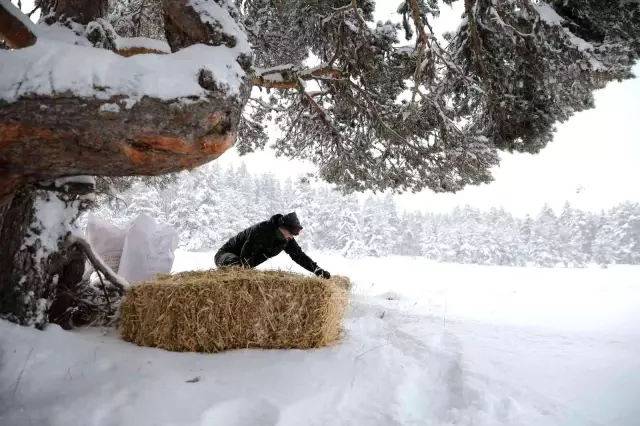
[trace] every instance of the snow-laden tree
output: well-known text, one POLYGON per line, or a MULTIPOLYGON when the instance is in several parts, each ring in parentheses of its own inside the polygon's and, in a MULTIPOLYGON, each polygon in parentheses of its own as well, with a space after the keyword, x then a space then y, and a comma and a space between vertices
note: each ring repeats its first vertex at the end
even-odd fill
POLYGON ((550 267, 563 264, 569 267, 580 267, 589 262, 638 264, 637 248, 640 243, 637 220, 640 210, 637 203, 622 203, 599 216, 579 210, 567 204, 556 221, 548 218, 554 214, 547 209, 534 220, 529 216, 519 220, 502 208, 494 208, 484 211, 468 206, 458 208, 449 213, 400 212, 394 220, 395 203, 392 196, 373 196, 363 205, 355 194, 345 194, 326 185, 313 185, 308 182, 294 184, 290 178, 282 184, 271 174, 257 175, 237 169, 222 170, 217 163, 211 163, 192 171, 178 174, 173 182, 134 183, 117 198, 100 204, 94 213, 124 227, 140 213, 150 214, 155 220, 168 223, 179 232, 181 247, 190 250, 214 250, 249 223, 267 220, 272 214, 297 210, 305 229, 299 241, 315 250, 324 250, 341 253, 348 257, 391 254, 411 256, 420 255, 439 261, 490 265, 521 266, 531 263, 550 267), (557 256, 550 257, 553 247, 557 247, 557 256), (296 204, 289 201, 288 194, 296 198, 296 204))
POLYGON ((605 268, 610 264, 616 263, 618 252, 614 242, 615 239, 616 227, 611 217, 602 212, 598 219, 598 226, 593 244, 593 261, 605 268))
POLYGON ((519 227, 520 245, 518 249, 518 257, 525 265, 532 262, 532 238, 533 220, 528 213, 520 223, 519 227))
POLYGON ((367 249, 363 237, 363 229, 364 225, 361 213, 361 206, 354 194, 348 194, 343 196, 337 216, 339 217, 339 224, 336 230, 337 233, 335 242, 340 249, 340 253, 346 257, 355 257, 363 255, 367 253, 367 249))
POLYGON ((585 215, 580 211, 575 209, 567 202, 564 206, 558 221, 559 231, 559 245, 560 255, 565 266, 584 267, 590 258, 584 250, 585 243, 584 242, 585 235, 583 233, 587 224, 585 215))
POLYGON ((616 249, 615 256, 616 263, 635 264, 640 263, 640 203, 625 202, 618 205, 609 211, 610 232, 613 245, 616 249))
MULTIPOLYGON (((639 55, 640 3, 632 1, 561 0, 546 2, 535 0, 498 1, 486 0, 445 1, 463 6, 464 16, 458 29, 441 41, 433 28, 441 6, 436 0, 404 0, 397 9, 401 23, 373 22, 375 0, 163 0, 153 5, 142 0, 80 0, 66 1, 36 0, 44 18, 35 26, 7 0, 0 0, 0 39, 14 50, 0 49, 0 220, 0 239, 17 242, 0 247, 0 299, 5 300, 0 312, 22 323, 55 295, 57 279, 70 248, 64 242, 69 229, 59 228, 57 247, 36 262, 15 261, 31 255, 22 244, 37 216, 38 199, 50 199, 41 182, 66 176, 89 175, 105 176, 158 175, 190 168, 214 160, 237 141, 241 153, 265 146, 264 125, 270 118, 282 131, 273 148, 285 156, 307 159, 318 165, 320 178, 350 190, 376 189, 453 191, 492 180, 490 168, 499 162, 498 151, 537 152, 551 140, 555 123, 568 119, 574 112, 593 107, 592 91, 615 79, 630 78, 630 67, 639 55), (134 35, 164 34, 165 41, 124 37, 134 35), (250 97, 252 87, 271 89, 270 93, 250 97), (33 290, 35 296, 24 309, 23 296, 33 290), (156 53, 132 58, 126 56, 147 52, 156 53)), ((55 193, 70 199, 90 194, 92 185, 84 181, 55 193)))
POLYGON ((429 259, 434 260, 439 260, 441 257, 439 242, 439 233, 438 218, 433 214, 426 214, 422 222, 421 233, 422 236, 421 241, 421 248, 420 253, 429 259))
POLYGON ((554 212, 549 206, 545 204, 538 216, 532 229, 530 244, 532 257, 535 263, 540 266, 552 267, 560 263, 562 259, 560 249, 558 218, 554 212))
POLYGON ((403 212, 399 218, 397 236, 397 243, 394 252, 401 255, 412 256, 418 256, 421 254, 422 230, 424 218, 421 212, 417 211, 418 212, 403 212))

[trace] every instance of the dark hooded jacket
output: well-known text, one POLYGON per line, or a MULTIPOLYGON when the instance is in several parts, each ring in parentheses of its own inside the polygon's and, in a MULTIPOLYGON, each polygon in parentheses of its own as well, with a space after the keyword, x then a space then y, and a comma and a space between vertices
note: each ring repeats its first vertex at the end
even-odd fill
POLYGON ((231 253, 239 256, 243 263, 252 269, 265 261, 279 254, 284 250, 296 263, 314 274, 319 269, 317 264, 303 252, 297 242, 293 239, 287 241, 278 229, 282 222, 283 215, 277 214, 270 218, 270 220, 258 223, 242 231, 230 239, 221 247, 216 255, 218 257, 225 253, 231 253))

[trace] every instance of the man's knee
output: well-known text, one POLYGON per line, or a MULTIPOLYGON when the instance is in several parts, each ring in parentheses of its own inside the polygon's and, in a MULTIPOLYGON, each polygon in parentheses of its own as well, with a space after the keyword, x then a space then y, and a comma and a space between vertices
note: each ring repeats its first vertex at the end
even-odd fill
POLYGON ((218 253, 215 257, 215 262, 217 267, 228 266, 240 266, 241 262, 240 257, 232 253, 218 253))

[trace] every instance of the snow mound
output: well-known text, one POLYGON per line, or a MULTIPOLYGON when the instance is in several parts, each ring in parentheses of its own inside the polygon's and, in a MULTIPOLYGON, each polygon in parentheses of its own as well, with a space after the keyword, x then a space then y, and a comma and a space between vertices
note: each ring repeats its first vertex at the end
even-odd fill
POLYGON ((171 49, 169 45, 164 41, 143 37, 120 37, 116 39, 116 49, 119 50, 142 48, 150 50, 153 50, 165 53, 171 53, 171 49))
MULTIPOLYGON (((200 14, 203 21, 221 28, 237 40, 234 46, 212 46, 196 44, 171 54, 167 43, 146 38, 118 38, 116 43, 118 50, 142 47, 170 54, 149 54, 124 57, 107 50, 92 47, 86 38, 80 37, 71 30, 58 25, 37 25, 31 22, 6 0, 0 1, 36 35, 37 41, 33 46, 15 50, 0 50, 0 101, 15 102, 21 97, 32 95, 51 96, 69 93, 81 97, 104 99, 119 96, 125 98, 126 107, 130 108, 145 96, 163 100, 177 99, 191 102, 195 99, 203 100, 207 92, 198 82, 201 71, 209 71, 218 88, 224 91, 230 96, 238 95, 246 74, 237 61, 241 55, 250 55, 251 51, 243 31, 230 15, 234 11, 232 3, 225 8, 212 1, 192 0, 192 7, 200 14)), ((104 112, 117 112, 114 107, 110 107, 104 112)))
POLYGON ((122 95, 134 103, 146 96, 163 100, 186 98, 203 98, 208 92, 197 82, 200 70, 209 70, 218 85, 230 95, 235 95, 239 92, 245 73, 237 62, 235 53, 223 46, 194 45, 172 54, 151 54, 122 57, 110 51, 49 40, 38 40, 34 46, 16 50, 0 50, 0 99, 13 102, 24 96, 33 95, 50 96, 67 93, 82 97, 106 99, 122 95))
POLYGON ((306 351, 277 351, 241 350, 212 356, 192 353, 172 353, 157 349, 143 348, 121 341, 112 331, 105 336, 96 328, 75 332, 64 332, 52 325, 44 333, 0 321, 0 346, 6 348, 0 370, 0 424, 15 425, 39 424, 58 425, 232 425, 311 425, 344 424, 380 425, 399 424, 516 425, 524 414, 512 390, 495 395, 479 378, 469 375, 459 340, 425 317, 413 317, 430 331, 429 338, 423 339, 404 329, 406 316, 394 311, 381 320, 373 308, 363 304, 356 304, 366 314, 346 319, 347 339, 336 347, 306 351))

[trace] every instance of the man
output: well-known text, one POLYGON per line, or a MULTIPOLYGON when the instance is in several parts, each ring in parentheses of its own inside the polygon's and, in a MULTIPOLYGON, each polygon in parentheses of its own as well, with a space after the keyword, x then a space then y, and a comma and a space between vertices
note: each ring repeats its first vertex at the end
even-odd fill
POLYGON ((327 279, 331 278, 330 273, 321 268, 304 253, 294 238, 303 229, 295 212, 286 215, 278 214, 272 216, 270 220, 258 223, 242 231, 227 241, 215 255, 215 262, 218 267, 227 266, 238 266, 253 268, 261 264, 266 260, 279 254, 284 250, 297 264, 319 277, 327 279))

